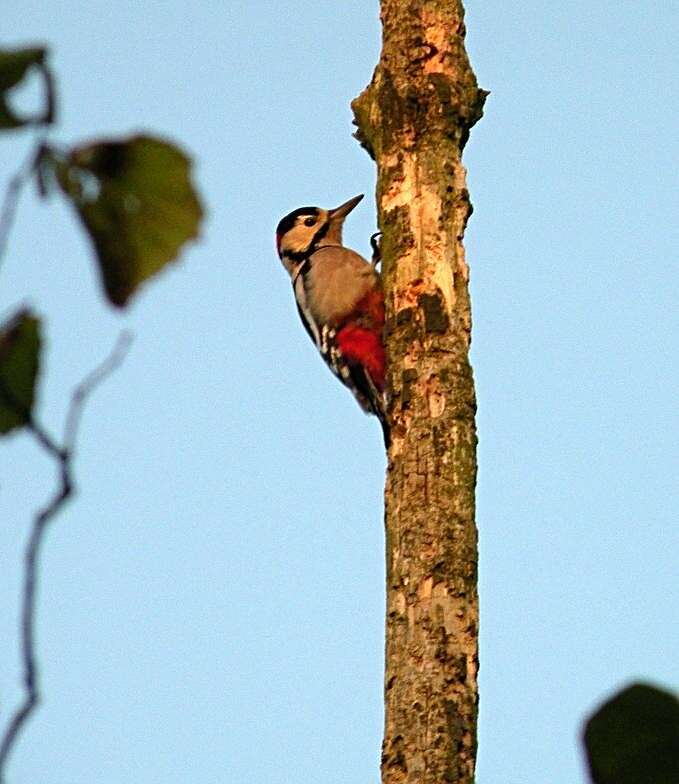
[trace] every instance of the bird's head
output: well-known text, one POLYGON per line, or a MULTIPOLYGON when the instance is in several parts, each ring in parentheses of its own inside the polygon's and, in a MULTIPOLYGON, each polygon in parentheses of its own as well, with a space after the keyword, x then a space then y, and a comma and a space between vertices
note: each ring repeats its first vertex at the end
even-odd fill
POLYGON ((279 222, 276 232, 277 253, 284 262, 298 262, 309 256, 315 249, 324 245, 342 245, 342 226, 346 217, 363 198, 362 194, 349 200, 336 208, 328 210, 317 207, 301 207, 288 214, 279 222))

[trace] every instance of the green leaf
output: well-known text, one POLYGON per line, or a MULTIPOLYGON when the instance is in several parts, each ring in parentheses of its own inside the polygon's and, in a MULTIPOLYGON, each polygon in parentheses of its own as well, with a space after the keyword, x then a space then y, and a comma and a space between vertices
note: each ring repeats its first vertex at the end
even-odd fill
POLYGON ((15 50, 0 50, 0 130, 14 129, 25 125, 48 124, 53 123, 55 110, 55 99, 52 74, 46 63, 47 49, 43 47, 35 47, 15 50), (37 115, 29 117, 22 117, 16 114, 7 101, 9 92, 23 81, 27 74, 32 67, 38 69, 43 78, 45 94, 45 104, 43 110, 37 115))
POLYGON ((677 784, 679 780, 679 700, 670 693, 646 684, 638 683, 630 686, 617 694, 603 705, 585 724, 584 738, 592 780, 597 784, 677 784))
POLYGON ((39 364, 40 338, 40 321, 27 310, 21 310, 7 322, 0 327, 0 436, 24 425, 30 420, 35 396, 35 388, 39 364))
POLYGON ((94 244, 106 294, 111 303, 120 307, 125 306, 139 284, 154 275, 177 256, 182 246, 188 241, 197 237, 203 212, 199 198, 191 181, 191 162, 189 157, 173 144, 155 137, 140 135, 121 140, 105 140, 73 148, 65 158, 52 151, 56 177, 61 189, 74 206, 94 244))

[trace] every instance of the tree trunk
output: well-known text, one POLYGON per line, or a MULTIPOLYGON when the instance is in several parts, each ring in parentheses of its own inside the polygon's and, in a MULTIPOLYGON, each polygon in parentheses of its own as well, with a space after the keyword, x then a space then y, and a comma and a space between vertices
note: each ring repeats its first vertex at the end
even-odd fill
POLYGON ((481 116, 486 93, 479 89, 464 47, 464 10, 459 0, 382 0, 383 49, 371 83, 353 103, 358 139, 376 161, 378 220, 382 235, 382 264, 387 310, 386 335, 391 442, 385 494, 387 590, 385 698, 385 732, 382 753, 382 784, 471 784, 475 778, 478 651, 477 540, 474 516, 476 469, 475 391, 468 356, 471 322, 467 267, 462 240, 471 209, 460 156, 472 126, 481 116))

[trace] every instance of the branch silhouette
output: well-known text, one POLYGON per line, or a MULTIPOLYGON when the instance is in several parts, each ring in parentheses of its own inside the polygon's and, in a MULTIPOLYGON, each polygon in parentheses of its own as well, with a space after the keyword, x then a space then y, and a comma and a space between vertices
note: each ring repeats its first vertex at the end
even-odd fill
MULTIPOLYGON (((24 698, 11 717, 0 742, 0 784, 4 784, 6 762, 26 722, 39 703, 41 697, 38 665, 35 647, 35 615, 41 550, 47 528, 73 494, 75 489, 73 466, 78 431, 85 403, 94 390, 119 367, 128 351, 132 337, 128 331, 123 331, 109 355, 74 388, 66 418, 62 443, 58 443, 33 416, 29 416, 25 427, 42 447, 57 463, 59 470, 58 487, 46 505, 36 513, 24 554, 24 571, 21 613, 21 656, 23 668, 24 698)), ((8 405, 16 407, 16 403, 4 388, 0 388, 0 394, 8 405)))
POLYGON ((46 143, 46 133, 40 133, 29 148, 28 152, 18 169, 10 179, 8 183, 0 212, 0 265, 1 267, 9 236, 14 220, 21 192, 35 170, 41 153, 46 143))

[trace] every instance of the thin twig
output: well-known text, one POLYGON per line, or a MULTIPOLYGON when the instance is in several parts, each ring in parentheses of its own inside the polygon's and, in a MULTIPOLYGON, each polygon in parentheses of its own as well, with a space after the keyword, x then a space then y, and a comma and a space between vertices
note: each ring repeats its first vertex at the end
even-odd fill
POLYGON ((25 696, 23 702, 15 711, 6 729, 0 745, 0 784, 5 783, 4 770, 5 764, 19 734, 29 717, 40 701, 39 674, 35 651, 35 602, 40 551, 47 525, 63 506, 73 491, 68 460, 63 460, 60 467, 60 487, 48 504, 36 515, 26 549, 24 561, 24 583, 21 619, 21 647, 25 696))
POLYGON ((2 263, 3 257, 6 249, 10 231, 13 224, 22 189, 35 169, 38 157, 45 144, 46 133, 41 133, 30 147, 27 154, 19 168, 9 180, 0 212, 0 266, 2 263))
POLYGON ((131 332, 125 330, 120 333, 115 345, 106 359, 86 376, 77 386, 72 393, 71 402, 67 415, 63 442, 65 450, 72 456, 84 405, 87 399, 98 386, 120 366, 128 351, 133 337, 131 332))
POLYGON ((30 418, 26 426, 29 431, 42 447, 56 460, 59 467, 59 486, 47 505, 36 513, 26 548, 24 562, 24 583, 21 616, 21 655, 23 667, 24 700, 11 717, 0 743, 0 784, 5 784, 4 770, 6 762, 20 733, 31 714, 40 702, 39 672, 35 648, 35 614, 41 549, 47 527, 74 492, 73 459, 78 429, 84 405, 91 393, 121 364, 130 346, 131 336, 129 332, 122 332, 107 358, 80 382, 72 393, 70 405, 67 413, 63 446, 59 446, 34 418, 30 418))

